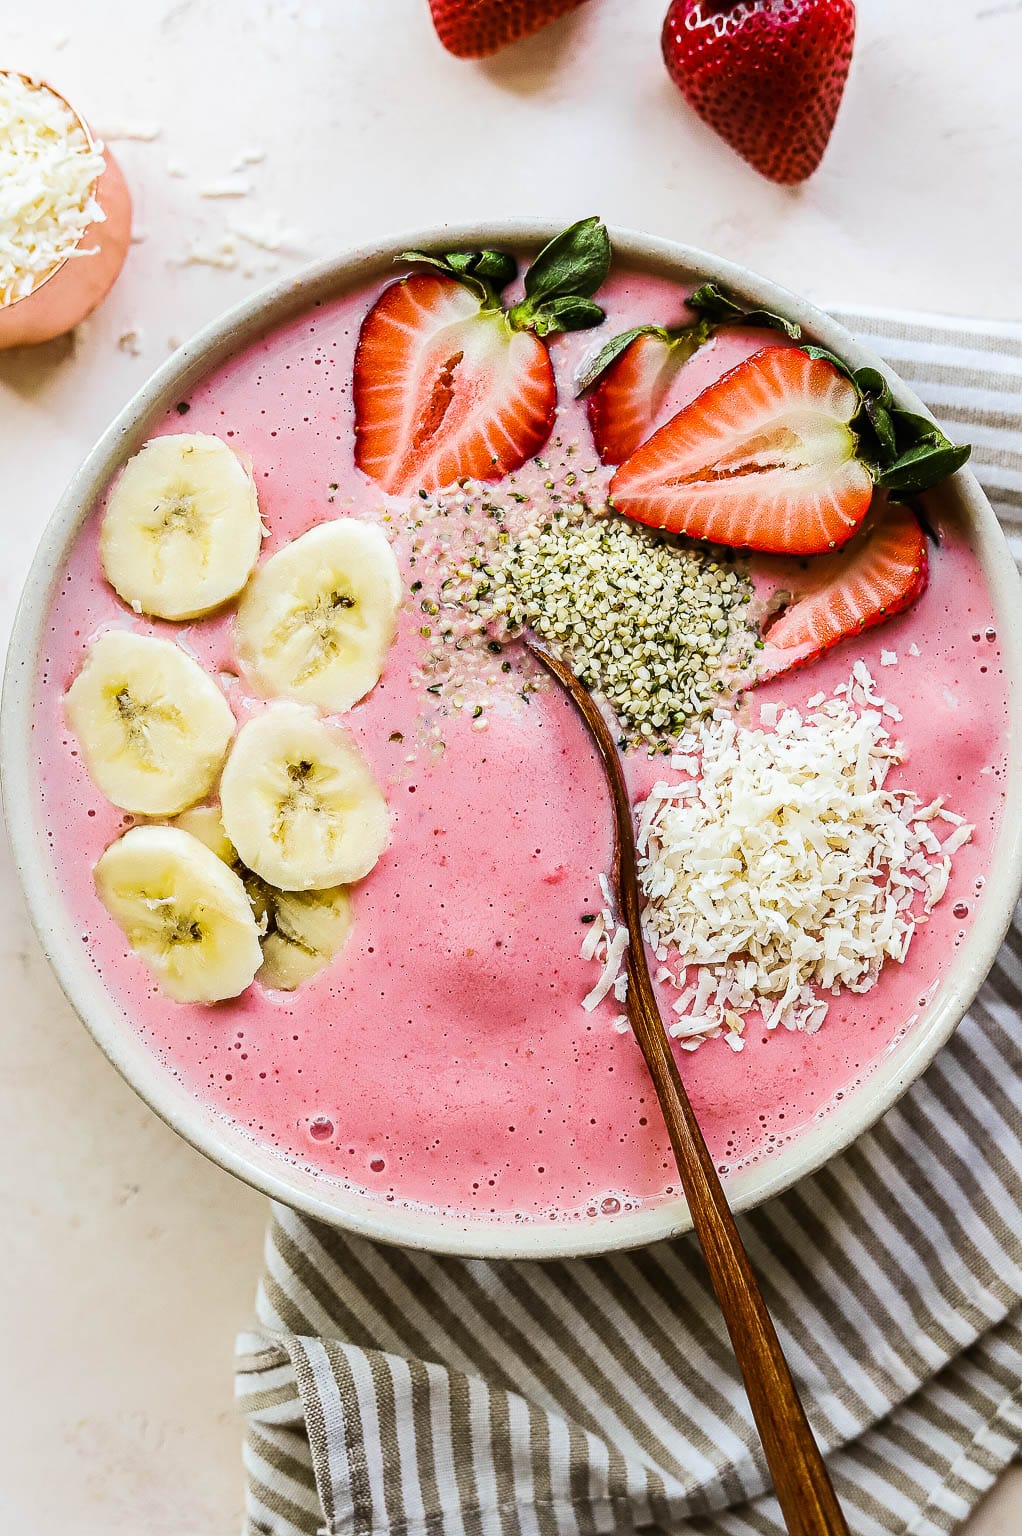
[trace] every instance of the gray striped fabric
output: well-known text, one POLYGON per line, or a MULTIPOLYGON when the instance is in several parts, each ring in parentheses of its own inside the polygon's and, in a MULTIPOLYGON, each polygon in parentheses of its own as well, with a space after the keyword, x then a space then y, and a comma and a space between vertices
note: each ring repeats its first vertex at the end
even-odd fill
MULTIPOLYGON (((453 1260, 370 1245, 274 1207, 258 1301, 259 1330, 239 1339, 237 1390, 246 1417, 247 1529, 250 1535, 567 1536, 646 1529, 686 1536, 784 1536, 754 1429, 697 1248, 691 1238, 620 1256, 547 1265, 453 1260)), ((1022 908, 987 985, 953 1040, 895 1110, 846 1154, 741 1225, 855 1536, 945 1536, 956 1529, 1022 1443, 1022 908)), ((973 462, 1022 558, 1022 326, 842 311, 840 318, 891 361, 954 432, 975 444, 973 462)))

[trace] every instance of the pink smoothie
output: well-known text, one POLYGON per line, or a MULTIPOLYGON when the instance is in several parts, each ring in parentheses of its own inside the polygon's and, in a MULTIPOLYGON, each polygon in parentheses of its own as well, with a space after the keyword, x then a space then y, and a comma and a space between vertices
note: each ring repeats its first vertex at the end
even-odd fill
MULTIPOLYGON (((341 956, 294 995, 251 988, 241 999, 212 1008, 167 1003, 92 892, 91 866, 127 822, 91 785, 63 719, 61 698, 96 630, 113 624, 173 635, 221 677, 239 719, 261 706, 235 672, 230 615, 184 626, 152 625, 123 608, 103 581, 97 555, 98 506, 86 525, 53 605, 36 709, 39 784, 56 880, 115 1006, 167 1070, 198 1097, 291 1159, 391 1200, 513 1220, 569 1219, 670 1198, 676 1182, 665 1131, 635 1043, 613 1028, 621 1007, 610 998, 589 1015, 579 1006, 597 973, 578 953, 612 853, 611 815, 602 777, 585 732, 568 704, 546 685, 521 698, 533 675, 517 645, 466 663, 462 707, 428 692, 427 658, 436 641, 411 582, 429 578, 447 536, 463 540, 473 517, 412 530, 407 506, 387 499, 353 467, 350 368, 359 323, 374 293, 328 302, 266 336, 211 375, 151 430, 216 432, 252 458, 268 537, 267 552, 339 513, 386 520, 408 589, 396 642, 380 685, 345 720, 367 753, 394 812, 393 843, 354 894, 355 928, 341 956)), ((947 802, 977 825, 974 841, 958 853, 948 895, 916 937, 904 967, 888 964, 872 993, 834 1000, 822 1031, 814 1037, 750 1025, 741 1056, 716 1039, 679 1060, 716 1161, 726 1170, 768 1155, 823 1113, 885 1054, 939 982, 981 901, 1004 799, 1006 690, 989 600, 960 528, 942 522, 929 591, 912 611, 749 697, 747 719, 771 698, 798 704, 845 679, 860 655, 905 719, 897 729, 909 756, 889 782, 947 802), (881 667, 880 649, 896 652, 898 665, 881 667)), ((553 343, 563 408, 543 462, 518 477, 521 517, 543 504, 547 480, 577 469, 593 494, 606 484, 570 383, 578 359, 595 344, 585 333, 553 343)), ((609 335, 641 320, 677 321, 679 293, 663 280, 618 273, 602 291, 609 335)), ((675 407, 770 337, 735 332, 714 342, 683 369, 674 392, 675 407)), ((636 798, 668 771, 664 760, 630 755, 628 768, 636 798)))

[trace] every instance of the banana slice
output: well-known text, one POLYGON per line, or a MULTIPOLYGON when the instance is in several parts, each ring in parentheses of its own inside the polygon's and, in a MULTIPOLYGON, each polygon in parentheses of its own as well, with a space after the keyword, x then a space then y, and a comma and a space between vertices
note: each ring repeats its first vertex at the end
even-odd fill
POLYGON ((224 829, 218 807, 207 805, 190 809, 175 819, 174 825, 197 837, 242 878, 260 933, 263 962, 256 979, 269 988, 290 992, 324 968, 345 943, 352 924, 350 900, 345 886, 290 893, 275 889, 243 866, 224 829))
POLYGON ((172 815, 204 797, 213 785, 235 731, 235 718, 229 705, 210 675, 175 643, 123 630, 110 630, 91 641, 80 672, 65 696, 66 716, 79 741, 86 766, 95 784, 110 801, 127 811, 148 815, 172 815))
POLYGON ((372 523, 346 518, 315 527, 271 556, 256 572, 238 607, 234 640, 239 661, 252 682, 264 696, 284 696, 317 706, 328 713, 343 713, 368 693, 378 680, 394 635, 401 590, 397 561, 383 531, 372 523))
POLYGON ((219 808, 214 805, 199 805, 186 810, 175 818, 173 826, 188 833, 200 841, 237 873, 241 873, 242 867, 238 856, 223 827, 219 808))
POLYGON ((270 893, 270 928, 262 942, 263 965, 256 978, 266 986, 278 990, 291 991, 320 971, 343 946, 351 927, 350 899, 344 886, 323 890, 299 892, 276 891, 264 886, 270 893))
POLYGON ((241 728, 224 768, 220 791, 223 826, 244 864, 270 884, 286 891, 318 890, 358 880, 370 872, 389 840, 390 814, 363 753, 343 729, 322 722, 311 708, 286 703, 272 705, 241 728))
POLYGON ((177 1002, 213 1003, 239 995, 251 983, 262 962, 258 928, 242 880, 197 838, 178 828, 163 826, 133 827, 104 852, 93 873, 99 897, 153 973, 161 990, 177 1002))
POLYGON ((253 477, 226 443, 211 434, 180 434, 153 438, 126 464, 108 500, 101 527, 100 552, 104 574, 119 596, 137 611, 170 620, 192 619, 213 611, 242 590, 258 558, 263 533, 253 477))

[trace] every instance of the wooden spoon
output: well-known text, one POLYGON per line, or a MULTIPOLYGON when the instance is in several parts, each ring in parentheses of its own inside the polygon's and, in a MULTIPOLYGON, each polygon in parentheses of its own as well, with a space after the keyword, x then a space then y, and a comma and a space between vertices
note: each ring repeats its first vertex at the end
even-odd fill
POLYGON ((612 795, 616 829, 615 859, 619 899, 629 934, 627 1013, 651 1075, 664 1116, 692 1220, 734 1348, 784 1519, 791 1536, 849 1536, 848 1529, 718 1176, 679 1073, 651 983, 642 932, 632 812, 620 761, 611 732, 596 702, 567 666, 533 635, 524 642, 570 696, 595 741, 612 795))

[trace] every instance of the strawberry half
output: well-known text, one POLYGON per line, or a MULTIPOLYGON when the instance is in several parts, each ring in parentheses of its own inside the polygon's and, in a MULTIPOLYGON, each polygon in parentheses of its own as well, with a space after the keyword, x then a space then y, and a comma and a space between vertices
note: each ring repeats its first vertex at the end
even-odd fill
POLYGON ((807 586, 766 631, 764 647, 755 664, 755 682, 763 682, 786 671, 806 665, 839 641, 882 623, 913 603, 923 593, 928 581, 928 557, 926 539, 912 510, 894 505, 842 551, 814 562, 809 570, 807 586))
POLYGON ((539 451, 552 429, 557 396, 550 356, 541 340, 529 331, 509 334, 502 311, 482 311, 475 296, 454 280, 434 274, 415 274, 386 288, 363 324, 355 360, 356 464, 387 491, 401 495, 419 487, 435 489, 466 477, 488 480, 515 469, 539 451))
POLYGON ((429 0, 434 25, 441 42, 454 55, 464 58, 483 58, 540 30, 554 20, 581 5, 584 0, 429 0))
POLYGON ((798 347, 767 347, 722 376, 668 422, 621 465, 610 484, 615 509, 643 523, 700 540, 776 553, 815 554, 843 545, 860 526, 870 506, 874 482, 870 469, 856 458, 857 438, 850 425, 861 409, 861 397, 855 382, 824 357, 812 357, 798 347))
POLYGON ((638 333, 606 368, 587 397, 587 414, 595 446, 602 463, 621 464, 650 435, 686 355, 682 347, 674 344, 666 330, 652 328, 638 333))
POLYGON ((781 330, 794 340, 801 336, 800 326, 766 310, 746 310, 736 299, 713 283, 705 283, 686 299, 686 307, 699 318, 672 328, 652 324, 636 327, 615 337, 603 347, 577 380, 577 394, 588 393, 587 412, 594 442, 602 462, 620 464, 649 437, 665 413, 672 388, 684 363, 722 327, 738 325, 781 330))
POLYGON ((801 182, 817 168, 829 141, 851 63, 855 32, 854 0, 743 0, 739 3, 721 3, 717 0, 674 0, 667 13, 662 34, 662 51, 670 75, 699 116, 762 175, 783 185, 801 182))
POLYGON ((355 354, 353 381, 356 464, 391 494, 405 494, 418 489, 435 490, 468 477, 491 482, 511 473, 539 451, 552 429, 558 396, 545 336, 598 324, 605 316, 589 296, 599 288, 609 267, 610 249, 605 227, 594 217, 572 226, 543 249, 526 274, 524 299, 506 311, 498 294, 516 275, 517 264, 506 252, 486 251, 440 255, 410 251, 402 259, 427 264, 435 270, 410 276, 386 287, 363 321, 355 354))

